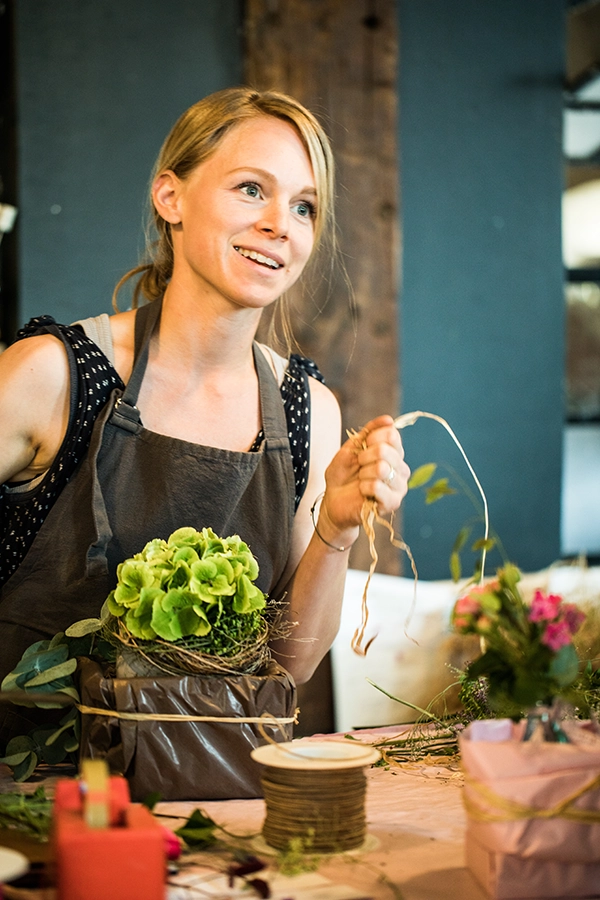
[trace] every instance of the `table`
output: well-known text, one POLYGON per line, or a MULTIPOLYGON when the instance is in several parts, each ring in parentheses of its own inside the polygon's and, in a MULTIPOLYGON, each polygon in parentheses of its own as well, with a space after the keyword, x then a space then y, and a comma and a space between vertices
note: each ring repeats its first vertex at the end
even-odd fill
MULTIPOLYGON (((298 894, 298 897, 344 900, 348 897, 388 900, 398 897, 409 900, 483 900, 486 896, 464 865, 463 850, 465 815, 462 804, 462 775, 446 767, 416 764, 410 767, 370 768, 367 772, 367 792, 366 801, 367 849, 323 858, 317 873, 333 884, 351 886, 355 893, 329 892, 298 894)), ((259 832, 266 812, 263 800, 230 800, 223 801, 160 803, 155 810, 162 815, 188 816, 194 808, 200 807, 221 826, 236 834, 259 832)), ((381 728, 355 735, 368 742, 403 731, 405 727, 381 728)), ((318 735, 318 739, 342 737, 318 735)), ((185 897, 174 892, 174 900, 185 897)))
MULTIPOLYGON (((281 891, 273 890, 274 898, 301 900, 346 900, 364 898, 375 900, 454 900, 485 900, 485 894, 464 866, 463 843, 465 820, 461 797, 462 779, 459 772, 440 766, 416 764, 412 767, 372 768, 367 771, 367 849, 323 858, 317 873, 284 883, 281 891)), ((199 807, 220 825, 237 835, 260 832, 265 812, 264 800, 250 800, 165 802, 158 804, 155 810, 166 824, 175 824, 199 807)), ((251 897, 249 893, 216 893, 216 883, 210 893, 169 888, 169 900, 197 900, 202 896, 223 899, 240 896, 251 897)), ((403 730, 406 726, 359 732, 361 740, 371 741, 403 730)), ((38 898, 50 899, 51 893, 21 892, 7 892, 7 897, 38 898)), ((5 771, 0 786, 0 790, 15 790, 5 771)), ((320 735, 319 739, 341 737, 320 735)))

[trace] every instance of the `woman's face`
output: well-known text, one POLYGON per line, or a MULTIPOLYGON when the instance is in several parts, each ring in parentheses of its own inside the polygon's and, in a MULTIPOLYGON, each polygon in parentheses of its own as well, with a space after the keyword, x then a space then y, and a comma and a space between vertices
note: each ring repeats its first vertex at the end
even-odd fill
POLYGON ((167 216, 156 203, 160 213, 171 223, 174 252, 173 283, 197 289, 204 294, 223 298, 236 305, 261 309, 273 302, 298 279, 311 253, 314 242, 314 225, 317 200, 314 175, 308 155, 294 127, 276 117, 262 116, 241 122, 228 132, 212 156, 201 163, 183 183, 171 173, 164 173, 155 184, 155 202, 161 199, 161 189, 169 201, 167 216))

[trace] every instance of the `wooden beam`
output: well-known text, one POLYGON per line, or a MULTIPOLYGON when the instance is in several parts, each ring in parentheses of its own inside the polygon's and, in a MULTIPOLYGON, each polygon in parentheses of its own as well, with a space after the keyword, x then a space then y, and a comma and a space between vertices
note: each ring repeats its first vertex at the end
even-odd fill
MULTIPOLYGON (((394 415, 399 413, 398 316, 398 281, 399 237, 396 114, 397 101, 396 80, 397 57, 396 6, 394 0, 245 0, 245 82, 259 89, 275 89, 294 95, 320 118, 332 141, 338 169, 337 210, 340 245, 354 295, 340 271, 318 283, 313 296, 294 293, 294 332, 303 352, 315 359, 340 402, 345 428, 360 428, 368 419, 385 412, 394 415)), ((399 575, 402 563, 398 551, 390 545, 384 531, 378 532, 379 572, 399 575)), ((351 566, 367 569, 371 558, 363 535, 352 552, 351 566)))

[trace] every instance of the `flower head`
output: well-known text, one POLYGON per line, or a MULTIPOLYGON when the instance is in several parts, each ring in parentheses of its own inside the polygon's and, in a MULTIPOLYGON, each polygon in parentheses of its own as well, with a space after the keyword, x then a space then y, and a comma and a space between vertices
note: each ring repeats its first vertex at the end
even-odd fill
POLYGON ((563 603, 561 609, 561 617, 565 622, 569 630, 572 635, 578 631, 586 616, 574 603, 563 603))
POLYGON ((551 650, 555 652, 559 650, 563 647, 571 643, 572 635, 566 620, 561 620, 548 623, 540 640, 546 646, 551 650))
POLYGON ((529 621, 533 622, 552 621, 557 617, 561 603, 561 597, 557 595, 546 595, 538 589, 535 594, 529 610, 528 617, 529 621))

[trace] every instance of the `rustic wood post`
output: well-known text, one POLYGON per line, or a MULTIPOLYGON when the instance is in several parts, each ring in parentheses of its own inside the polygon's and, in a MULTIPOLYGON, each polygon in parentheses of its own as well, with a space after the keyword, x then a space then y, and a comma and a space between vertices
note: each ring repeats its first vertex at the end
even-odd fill
MULTIPOLYGON (((354 295, 339 271, 330 284, 321 284, 313 297, 294 296, 294 331, 303 352, 316 360, 341 404, 344 428, 359 428, 372 417, 382 413, 399 414, 398 315, 399 228, 396 129, 396 78, 397 56, 396 5, 394 0, 245 0, 245 81, 256 88, 281 90, 298 98, 321 119, 332 141, 337 164, 337 211, 340 245, 354 295)), ((399 552, 390 545, 385 532, 378 529, 378 573, 399 574, 402 568, 399 552)), ((352 551, 351 566, 367 570, 371 559, 364 534, 352 551)))

